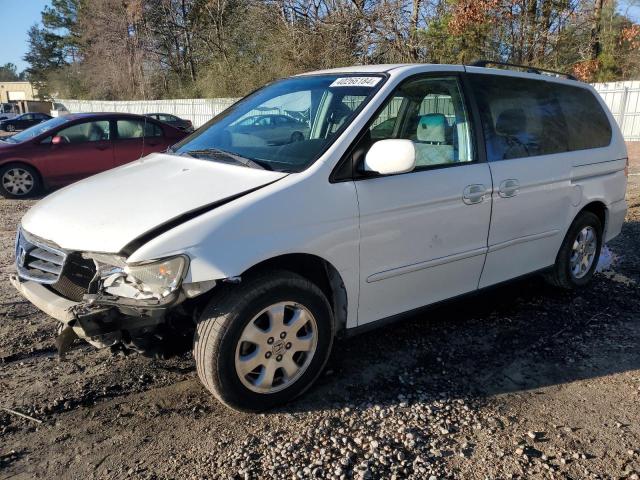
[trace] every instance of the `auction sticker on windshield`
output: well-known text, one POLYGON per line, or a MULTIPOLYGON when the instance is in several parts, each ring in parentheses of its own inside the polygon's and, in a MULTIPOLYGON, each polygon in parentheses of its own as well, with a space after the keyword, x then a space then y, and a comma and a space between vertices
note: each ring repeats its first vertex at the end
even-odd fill
POLYGON ((381 79, 380 77, 342 77, 337 79, 331 83, 330 87, 372 87, 376 85, 381 79))

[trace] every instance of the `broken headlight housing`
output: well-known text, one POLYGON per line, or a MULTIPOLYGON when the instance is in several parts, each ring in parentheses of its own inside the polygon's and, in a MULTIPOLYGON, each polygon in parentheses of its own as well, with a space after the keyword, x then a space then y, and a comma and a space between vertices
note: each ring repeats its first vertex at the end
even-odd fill
POLYGON ((180 287, 187 269, 188 259, 184 256, 177 256, 147 263, 119 266, 102 266, 101 270, 102 286, 103 291, 110 295, 138 300, 164 299, 180 287))

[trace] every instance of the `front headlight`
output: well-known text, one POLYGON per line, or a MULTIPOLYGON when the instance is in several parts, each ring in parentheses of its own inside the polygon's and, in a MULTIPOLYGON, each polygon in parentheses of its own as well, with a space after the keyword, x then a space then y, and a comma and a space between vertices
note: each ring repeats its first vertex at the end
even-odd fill
MULTIPOLYGON (((181 284, 187 268, 187 258, 182 255, 157 261, 135 265, 113 266, 104 265, 101 269, 102 288, 104 292, 114 296, 142 300, 156 299, 161 300, 177 290, 181 284)), ((108 262, 112 264, 117 262, 108 262)))
POLYGON ((135 279, 143 291, 163 297, 167 296, 178 288, 182 280, 186 264, 185 258, 181 256, 147 264, 126 266, 123 271, 129 276, 135 279))

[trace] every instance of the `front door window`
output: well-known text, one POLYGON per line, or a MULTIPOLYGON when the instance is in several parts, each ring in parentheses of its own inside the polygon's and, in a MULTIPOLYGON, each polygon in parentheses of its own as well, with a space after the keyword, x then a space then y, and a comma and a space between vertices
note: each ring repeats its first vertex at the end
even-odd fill
POLYGON ((416 151, 416 169, 474 161, 474 155, 471 139, 470 124, 457 78, 420 78, 408 82, 401 86, 389 100, 372 123, 369 131, 372 142, 384 139, 407 139, 413 141, 416 151))
POLYGON ((87 142, 106 141, 110 140, 110 128, 108 120, 103 120, 101 121, 96 121, 80 123, 59 131, 56 136, 61 137, 64 143, 74 144, 87 142))

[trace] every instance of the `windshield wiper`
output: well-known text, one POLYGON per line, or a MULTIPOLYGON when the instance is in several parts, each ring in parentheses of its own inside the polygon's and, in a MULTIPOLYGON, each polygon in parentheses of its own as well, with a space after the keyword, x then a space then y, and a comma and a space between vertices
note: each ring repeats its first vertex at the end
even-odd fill
POLYGON ((223 162, 226 160, 232 160, 244 166, 251 168, 265 169, 270 169, 268 165, 262 162, 258 162, 254 160, 222 150, 214 148, 208 149, 192 150, 181 153, 184 155, 188 155, 196 158, 199 156, 203 156, 214 160, 218 160, 223 162))

